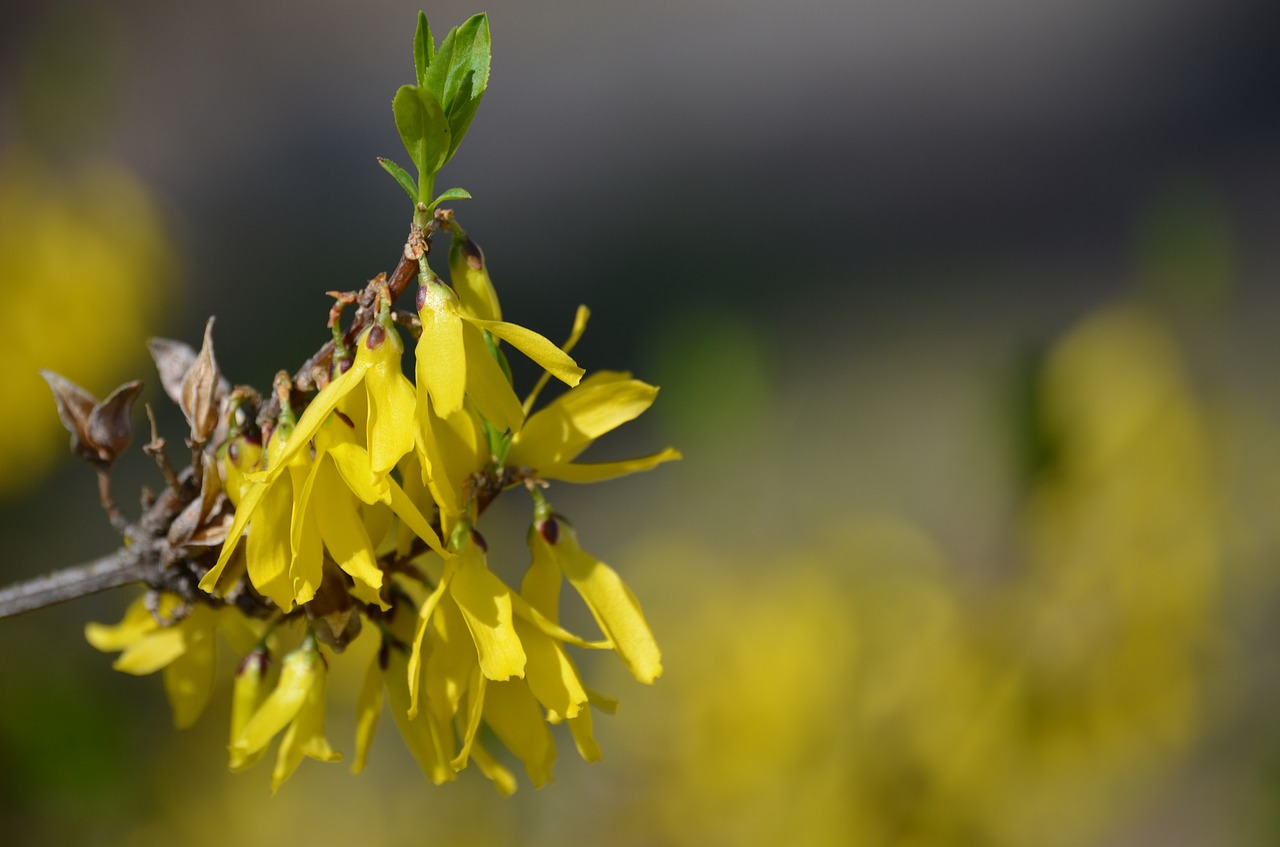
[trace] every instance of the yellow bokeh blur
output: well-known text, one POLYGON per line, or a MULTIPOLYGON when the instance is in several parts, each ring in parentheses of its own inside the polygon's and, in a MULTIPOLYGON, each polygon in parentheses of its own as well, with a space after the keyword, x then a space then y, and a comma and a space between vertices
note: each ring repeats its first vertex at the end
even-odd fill
POLYGON ((102 398, 120 382, 143 375, 146 338, 155 325, 163 303, 173 298, 164 286, 173 276, 174 263, 159 210, 143 184, 129 172, 106 161, 80 163, 63 172, 30 150, 17 149, 0 154, 0 294, 11 344, 0 378, 0 391, 8 411, 0 419, 0 496, 13 494, 36 483, 66 449, 66 435, 59 423, 52 397, 39 371, 46 368, 60 373, 102 398))

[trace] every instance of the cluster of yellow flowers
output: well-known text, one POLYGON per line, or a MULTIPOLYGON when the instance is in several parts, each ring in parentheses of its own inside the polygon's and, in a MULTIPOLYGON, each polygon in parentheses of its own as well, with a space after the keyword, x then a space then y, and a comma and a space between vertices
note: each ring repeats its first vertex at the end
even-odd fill
POLYGON ((124 650, 115 667, 139 675, 162 669, 177 723, 188 726, 200 715, 212 692, 215 632, 221 632, 242 659, 235 676, 230 739, 231 768, 247 768, 281 732, 272 786, 278 788, 305 756, 328 762, 339 758, 324 735, 327 663, 364 630, 381 639, 358 700, 354 769, 362 769, 385 696, 408 747, 433 783, 447 782, 471 760, 506 794, 516 781, 481 741, 482 723, 521 761, 535 786, 550 781, 555 749, 548 723, 566 722, 582 757, 599 759, 588 705, 610 712, 615 704, 584 684, 566 647, 614 650, 640 682, 651 683, 662 671, 659 651, 637 602, 615 571, 583 550, 570 523, 554 512, 544 493, 550 481, 591 482, 610 479, 680 458, 673 448, 631 460, 595 463, 576 461, 594 440, 647 410, 658 390, 622 372, 603 371, 587 376, 568 354, 584 330, 589 312, 580 307, 570 339, 561 348, 529 329, 504 321, 481 252, 448 216, 453 232, 448 285, 421 258, 416 318, 398 316, 417 333, 414 382, 401 369, 405 349, 385 281, 370 283, 374 314, 350 351, 338 343, 331 372, 305 408, 295 411, 291 381, 277 381, 278 417, 263 424, 261 445, 244 411, 250 390, 216 390, 227 427, 200 500, 209 504, 213 486, 227 499, 224 542, 198 587, 211 602, 181 602, 171 594, 136 602, 118 626, 89 625, 87 637, 100 650, 124 650), (478 520, 491 499, 511 487, 529 491, 534 514, 527 538, 532 561, 517 591, 489 570, 478 520), (602 631, 595 641, 571 633, 558 622, 563 579, 579 593, 602 631), (503 342, 540 364, 546 373, 522 403, 514 393, 503 342), (564 381, 569 390, 533 411, 549 375, 564 381))

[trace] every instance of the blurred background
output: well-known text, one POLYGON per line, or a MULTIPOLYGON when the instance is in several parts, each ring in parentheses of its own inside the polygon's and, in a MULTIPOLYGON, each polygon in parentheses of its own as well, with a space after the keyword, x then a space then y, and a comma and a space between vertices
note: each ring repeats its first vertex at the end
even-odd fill
MULTIPOLYGON (((265 765, 238 777, 224 771, 230 657, 213 707, 192 731, 174 731, 159 677, 125 677, 82 640, 85 621, 116 621, 135 592, 128 589, 0 623, 0 840, 15 844, 416 844, 427 838, 466 844, 1262 845, 1280 842, 1280 623, 1280 334, 1273 329, 1280 302, 1280 13, 1274 5, 1183 0, 903 3, 886 0, 658 0, 628 4, 441 1, 426 9, 438 36, 476 11, 489 12, 496 47, 491 86, 464 146, 436 185, 470 190, 457 215, 485 251, 509 319, 562 339, 580 302, 594 314, 576 358, 587 368, 626 368, 664 389, 650 416, 599 446, 599 459, 679 446, 684 462, 586 492, 561 484, 552 493, 588 547, 629 579, 663 648, 667 675, 647 689, 606 663, 588 670, 623 708, 595 722, 606 759, 587 766, 562 736, 556 783, 503 800, 475 773, 441 789, 425 782, 386 719, 365 774, 310 762, 272 799, 265 765)), ((114 547, 89 470, 72 462, 39 368, 53 368, 102 397, 123 380, 142 377, 174 444, 180 430, 145 357, 150 334, 196 341, 207 315, 218 315, 218 359, 231 380, 263 387, 325 340, 326 289, 351 289, 396 264, 410 209, 374 157, 405 159, 388 107, 396 87, 411 80, 415 3, 138 3, 7 3, 0 7, 0 294, 10 339, 0 381, 0 584, 84 560, 114 547)), ((328 737, 350 757, 353 703, 369 645, 357 643, 332 674, 328 737)), ((493 515, 506 530, 495 553, 515 571, 523 556, 522 507, 493 515)), ((118 472, 118 497, 160 480, 137 449, 118 472)))

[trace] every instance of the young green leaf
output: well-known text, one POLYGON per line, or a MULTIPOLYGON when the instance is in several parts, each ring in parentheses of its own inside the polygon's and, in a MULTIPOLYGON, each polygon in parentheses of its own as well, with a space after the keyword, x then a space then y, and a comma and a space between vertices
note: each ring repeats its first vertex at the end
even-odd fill
POLYGON ((428 211, 432 211, 442 203, 453 200, 471 199, 472 195, 464 189, 460 188, 452 188, 447 190, 433 200, 428 207, 428 211))
POLYGON ((434 41, 425 12, 420 11, 414 42, 414 55, 417 83, 418 87, 424 86, 428 69, 434 53, 434 41))
POLYGON ((439 171, 447 157, 450 149, 451 135, 447 121, 438 101, 427 89, 406 85, 398 90, 393 101, 393 111, 397 128, 405 147, 418 170, 420 182, 439 171))
POLYGON ((484 94, 483 89, 473 94, 475 77, 474 73, 468 73, 464 79, 457 96, 447 114, 451 135, 451 145, 446 161, 452 158, 458 147, 478 109, 484 94))
POLYGON ((417 203, 418 199, 418 193, 417 186, 411 176, 397 164, 389 159, 378 157, 378 161, 382 168, 396 180, 399 184, 408 194, 412 202, 417 203))
POLYGON ((468 74, 474 74, 467 97, 474 98, 482 94, 487 86, 491 59, 491 37, 487 14, 477 14, 448 33, 428 70, 427 85, 448 113, 455 108, 464 81, 468 74))

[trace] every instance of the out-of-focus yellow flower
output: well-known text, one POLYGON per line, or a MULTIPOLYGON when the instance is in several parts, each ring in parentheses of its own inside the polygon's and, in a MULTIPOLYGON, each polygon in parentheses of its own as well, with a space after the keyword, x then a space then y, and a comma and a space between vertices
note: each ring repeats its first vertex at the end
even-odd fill
POLYGON ((279 682, 254 713, 231 746, 233 757, 249 757, 261 752, 282 729, 285 733, 280 743, 272 776, 272 792, 276 791, 296 769, 304 756, 327 762, 338 761, 342 756, 332 750, 324 734, 326 664, 313 639, 308 638, 302 646, 285 657, 279 682))
POLYGON ((165 627, 157 619, 184 613, 181 602, 174 594, 161 594, 154 614, 150 611, 145 597, 140 597, 131 604, 121 622, 115 625, 87 624, 85 630, 86 638, 93 647, 104 652, 122 651, 113 665, 114 669, 137 675, 147 675, 163 669, 165 687, 174 715, 175 724, 182 729, 194 724, 208 704, 213 689, 215 670, 215 633, 221 628, 238 650, 257 639, 251 624, 227 610, 197 604, 184 611, 186 616, 165 627))
POLYGON ((5 305, 9 340, 2 385, 8 407, 23 411, 0 416, 0 495, 34 483, 62 452, 64 443, 39 370, 46 369, 64 374, 95 393, 111 389, 140 352, 165 300, 164 284, 173 274, 175 264, 156 205, 137 177, 110 163, 96 162, 56 173, 34 153, 20 150, 0 154, 0 295, 5 305))

